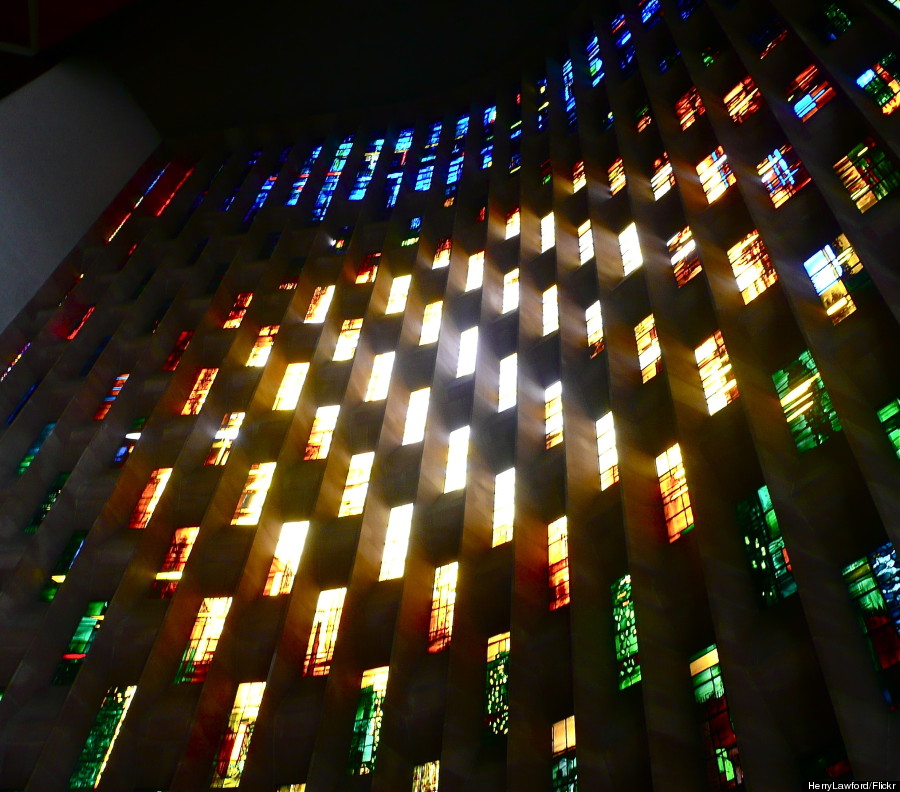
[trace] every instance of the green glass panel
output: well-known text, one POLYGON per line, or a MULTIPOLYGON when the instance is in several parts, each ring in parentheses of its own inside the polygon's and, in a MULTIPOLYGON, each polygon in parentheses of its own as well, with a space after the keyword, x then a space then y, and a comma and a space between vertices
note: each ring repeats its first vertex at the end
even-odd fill
POLYGON ((51 510, 63 488, 69 476, 69 473, 60 473, 54 480, 34 514, 29 524, 25 529, 25 533, 35 533, 51 510))
POLYGON ((378 691, 373 684, 361 690, 352 735, 350 755, 350 770, 352 774, 364 775, 374 771, 382 721, 382 708, 384 693, 378 691))
POLYGON ((85 613, 81 618, 77 626, 54 676, 53 683, 59 685, 71 684, 78 672, 95 639, 108 605, 107 601, 93 601, 88 603, 85 613))
POLYGON ((880 200, 888 195, 892 190, 900 185, 900 175, 882 151, 869 145, 870 141, 857 146, 848 154, 848 158, 857 169, 863 179, 877 199, 880 200))
POLYGON ((876 66, 863 72, 857 80, 857 84, 874 100, 878 107, 882 108, 895 99, 896 92, 893 86, 896 85, 896 57, 893 53, 889 53, 880 60, 876 66))
MULTIPOLYGON (((719 663, 715 662, 708 667, 692 675, 693 694, 701 717, 703 738, 707 754, 707 767, 711 788, 719 790, 744 790, 744 785, 736 737, 731 720, 719 663)), ((712 645, 692 658, 692 662, 698 660, 715 651, 716 647, 712 645)))
POLYGON ((749 561, 758 597, 763 605, 772 605, 796 592, 797 588, 772 502, 767 487, 763 486, 752 496, 737 504, 737 520, 743 535, 745 551, 749 561))
POLYGON ((831 2, 825 4, 822 12, 827 24, 829 36, 832 39, 849 30, 852 24, 852 19, 837 3, 831 2))
POLYGON ((135 686, 111 688, 104 699, 89 733, 85 744, 69 782, 69 788, 73 790, 92 789, 98 785, 105 764, 128 708, 135 690, 135 686))
POLYGON ((48 602, 52 601, 55 596, 82 547, 88 531, 80 530, 73 533, 56 563, 49 579, 43 588, 40 595, 41 600, 48 602))
POLYGON ((615 628, 615 645, 618 670, 618 685, 620 690, 625 689, 641 680, 635 612, 633 602, 630 575, 626 575, 611 587, 613 602, 613 616, 615 628))
POLYGON ((551 788, 552 792, 577 792, 578 788, 577 779, 577 763, 575 753, 570 753, 554 759, 551 776, 551 788))
POLYGON ((508 734, 509 721, 508 670, 509 652, 500 652, 495 658, 487 663, 486 680, 487 692, 486 717, 489 728, 496 735, 508 734))
POLYGON ((45 441, 52 432, 55 427, 56 423, 49 423, 44 427, 39 435, 32 444, 19 464, 17 470, 17 475, 21 475, 29 468, 45 441))
POLYGON ((799 451, 807 451, 820 445, 842 429, 840 423, 811 353, 807 350, 784 369, 777 371, 772 377, 794 441, 799 451))
POLYGON ((882 425, 885 430, 897 456, 900 458, 900 399, 895 399, 877 411, 877 415, 882 425))

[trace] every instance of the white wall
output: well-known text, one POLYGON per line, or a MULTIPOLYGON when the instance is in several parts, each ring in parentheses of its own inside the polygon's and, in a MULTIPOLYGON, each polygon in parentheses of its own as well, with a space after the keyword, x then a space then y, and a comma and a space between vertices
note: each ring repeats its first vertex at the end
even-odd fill
POLYGON ((160 142, 159 134, 122 85, 96 65, 72 61, 57 66, 0 102, 0 330, 6 327, 160 142))

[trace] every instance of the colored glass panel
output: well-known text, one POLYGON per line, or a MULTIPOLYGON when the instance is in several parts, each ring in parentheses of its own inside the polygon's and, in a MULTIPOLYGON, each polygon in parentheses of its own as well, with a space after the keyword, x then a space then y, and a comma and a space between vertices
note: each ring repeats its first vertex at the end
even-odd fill
POLYGON ((351 775, 368 775, 375 769, 383 716, 383 704, 388 682, 389 667, 382 667, 366 670, 363 674, 351 740, 349 768, 351 775))
POLYGON ((807 451, 820 445, 841 430, 841 425, 811 353, 807 350, 785 368, 774 373, 772 378, 794 442, 800 451, 807 451))
POLYGON ((507 734, 509 727, 509 672, 510 632, 494 635, 489 639, 487 649, 485 720, 489 729, 493 734, 500 735, 507 734))
POLYGON ((764 484, 752 495, 737 504, 737 521, 743 537, 745 552, 749 561, 757 595, 762 605, 770 606, 795 593, 797 588, 793 575, 791 564, 768 489, 764 484))
POLYGON ((613 609, 613 618, 615 634, 615 648, 617 665, 618 687, 623 690, 641 681, 641 674, 634 604, 632 594, 631 575, 625 575, 612 585, 611 590, 613 609))

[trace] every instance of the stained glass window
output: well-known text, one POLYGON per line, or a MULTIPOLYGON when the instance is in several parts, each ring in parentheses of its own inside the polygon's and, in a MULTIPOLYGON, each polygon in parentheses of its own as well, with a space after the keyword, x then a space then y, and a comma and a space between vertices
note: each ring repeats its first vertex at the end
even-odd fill
POLYGON ((793 575, 791 564, 767 486, 763 485, 753 495, 737 503, 737 521, 743 536, 744 546, 750 565, 757 595, 762 605, 772 605, 796 592, 797 588, 793 575))
POLYGON ((734 184, 736 180, 727 161, 727 156, 720 145, 705 159, 697 167, 697 171, 709 204, 711 204, 724 194, 728 188, 734 184))
POLYGON ((875 102, 885 115, 891 115, 900 105, 900 80, 898 74, 897 60, 895 53, 889 53, 871 67, 862 73, 857 79, 857 83, 875 102))
POLYGON ((325 676, 329 673, 347 589, 338 588, 320 592, 311 628, 303 670, 303 676, 325 676))
POLYGON ((357 175, 353 186, 349 195, 349 200, 362 200, 365 196, 366 192, 375 170, 384 142, 384 137, 376 137, 371 142, 365 152, 363 158, 363 162, 357 175))
POLYGON ((451 640, 458 573, 458 562, 453 562, 435 569, 428 642, 428 653, 437 653, 449 646, 451 640))
POLYGON ((728 354, 720 331, 717 330, 713 335, 696 348, 695 353, 709 413, 712 415, 722 409, 738 397, 738 389, 728 354))
POLYGON ((215 788, 235 787, 239 786, 265 688, 266 682, 239 683, 226 730, 221 743, 215 765, 213 778, 211 786, 215 788))
POLYGON ((720 668, 717 647, 713 645, 691 659, 690 670, 695 701, 702 721, 702 733, 707 756, 708 777, 712 788, 719 790, 743 789, 743 773, 740 763, 736 737, 732 724, 720 668))
POLYGON ((105 601, 90 601, 87 606, 68 644, 54 675, 53 683, 57 685, 70 685, 83 664, 101 626, 109 603, 105 601))
POLYGON ((316 199, 312 216, 314 220, 322 220, 329 206, 353 144, 354 137, 349 135, 339 146, 329 170, 326 175, 323 185, 316 199))
POLYGON ((263 596, 276 596, 289 593, 293 584, 305 545, 309 527, 309 521, 283 522, 263 592, 263 596))
POLYGON ((639 659, 635 612, 632 591, 631 576, 626 574, 611 586, 615 635, 615 646, 618 674, 618 688, 623 690, 641 681, 641 671, 639 659))
POLYGON ((791 146, 785 145, 771 152, 763 161, 758 164, 757 169, 763 183, 766 188, 775 207, 779 207, 812 180, 791 146))
POLYGON ((575 752, 576 744, 574 715, 554 723, 552 729, 552 755, 551 788, 552 792, 577 792, 577 765, 575 752))
POLYGON ((563 516, 548 525, 548 569, 550 592, 550 610, 555 610, 569 604, 570 599, 569 586, 569 563, 568 540, 567 518, 563 516))
POLYGON ((510 633, 506 632, 493 636, 488 640, 487 653, 486 682, 486 700, 485 717, 488 728, 493 734, 500 735, 507 734, 509 727, 509 693, 508 689, 509 677, 508 669, 510 648, 510 633))
POLYGON ((900 701, 900 676, 896 673, 900 662, 900 571, 897 566, 896 551, 889 542, 849 565, 843 571, 843 577, 864 633, 867 639, 878 670, 886 701, 893 710, 900 701))
POLYGON ((389 667, 383 667, 366 670, 363 674, 351 741, 349 768, 352 775, 366 775, 374 771, 380 738, 383 713, 382 709, 388 681, 389 667))
POLYGON ((874 206, 900 184, 900 174, 881 150, 877 148, 874 140, 868 138, 856 146, 844 157, 834 164, 834 169, 859 210, 864 213, 874 206))
POLYGON ((680 447, 676 443, 657 457, 656 464, 669 542, 674 542, 694 527, 693 514, 680 447))
POLYGON ((174 533, 164 560, 154 579, 152 587, 152 594, 159 598, 168 598, 172 597, 183 575, 183 572, 199 531, 199 526, 177 528, 174 533))
POLYGON ((785 368, 774 373, 772 378, 794 442, 800 451, 807 451, 820 445, 841 430, 841 425, 811 353, 807 350, 785 368))
POLYGON ((799 74, 787 88, 787 98, 797 116, 804 122, 808 121, 820 109, 835 97, 836 93, 827 80, 820 76, 818 69, 815 65, 810 65, 799 74))
POLYGON ((201 683, 205 680, 212 661, 232 603, 232 597, 209 597, 202 600, 175 679, 175 683, 201 683))
POLYGON ((110 687, 101 704, 69 782, 69 789, 92 789, 98 786, 137 687, 133 686, 110 687))
POLYGON ((749 303, 777 282, 777 275, 768 252, 758 232, 754 230, 728 250, 727 254, 733 270, 737 284, 745 305, 749 303))
POLYGON ((682 230, 669 239, 667 243, 676 282, 680 288, 687 283, 702 271, 701 263, 696 244, 689 226, 685 226, 682 230))
POLYGON ((841 234, 830 244, 817 251, 804 262, 804 266, 831 320, 835 325, 856 311, 856 305, 850 293, 868 282, 868 277, 865 273, 861 261, 845 235, 841 234))

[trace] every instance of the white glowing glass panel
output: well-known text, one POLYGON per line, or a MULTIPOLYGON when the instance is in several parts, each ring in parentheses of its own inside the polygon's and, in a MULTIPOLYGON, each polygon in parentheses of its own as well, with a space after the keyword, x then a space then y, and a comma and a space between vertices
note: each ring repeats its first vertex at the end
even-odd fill
POLYGON ((264 596, 277 596, 289 593, 291 589, 299 566, 309 529, 309 521, 285 522, 281 529, 263 593, 264 596))
POLYGON ((604 350, 604 334, 601 305, 599 301, 596 301, 587 308, 585 314, 586 334, 591 359, 604 350))
POLYGON ((614 421, 612 412, 608 412, 596 422, 596 430, 600 484, 601 491, 608 489, 619 480, 618 459, 614 421))
POLYGON ((635 334, 638 352, 638 359, 642 377, 642 382, 646 383, 662 371, 661 351, 654 317, 652 313, 635 327, 635 334))
POLYGON ((499 367, 498 406, 498 412, 502 412, 515 406, 517 401, 517 353, 512 354, 500 360, 499 367))
POLYGON ((545 389, 545 434, 546 448, 549 449, 563 442, 563 430, 562 389, 561 382, 557 381, 545 389))
POLYGON ((695 354, 710 416, 715 414, 739 396, 736 381, 721 332, 717 330, 714 334, 695 350, 695 354))
POLYGON ((559 329, 558 286, 555 284, 542 293, 542 334, 545 336, 559 329))
POLYGON ((409 403, 407 412, 402 441, 403 445, 421 442, 424 438, 431 389, 426 387, 410 393, 409 403))
POLYGON ((379 580, 385 580, 401 578, 404 574, 413 512, 413 504, 407 504, 392 508, 389 515, 379 580))
POLYGON ((619 243, 623 266, 624 274, 627 275, 642 266, 643 262, 636 224, 632 223, 619 234, 619 243))
POLYGON ((467 276, 464 291, 467 292, 475 290, 481 287, 483 283, 484 263, 485 251, 479 251, 469 257, 467 276))
POLYGON ((340 411, 340 405, 320 406, 316 412, 304 456, 304 460, 316 460, 325 459, 329 452, 333 434, 340 411))
POLYGON ((338 517, 357 515, 362 513, 368 489, 371 470, 374 460, 375 452, 365 452, 351 456, 347 477, 339 510, 338 517))
POLYGON ((308 362, 288 363, 273 404, 273 410, 292 410, 296 408, 310 366, 308 362))
POLYGON ((554 215, 552 212, 541 219, 540 228, 541 253, 545 252, 555 245, 555 224, 554 215))
POLYGON ((385 311, 387 315, 402 313, 405 309, 411 282, 412 275, 402 275, 394 278, 392 282, 385 311))
POLYGON ((303 672, 303 676, 325 676, 329 673, 347 589, 340 588, 321 591, 318 598, 316 610, 312 623, 303 672))
POLYGON ((328 286, 321 286, 315 288, 308 310, 304 320, 305 323, 323 323, 325 319, 334 295, 335 287, 332 285, 328 286))
POLYGON ((268 359, 276 336, 279 330, 279 325, 265 326, 261 328, 247 361, 245 366, 252 367, 264 367, 268 359))
POLYGON ((517 208, 507 216, 505 238, 508 239, 519 235, 521 220, 520 210, 517 208))
POLYGON ((255 525, 259 522, 259 518, 276 468, 276 462, 252 464, 246 482, 231 522, 234 525, 255 525))
POLYGON ((591 222, 588 220, 579 226, 578 230, 579 260, 582 265, 594 257, 594 245, 591 230, 591 222))
POLYGON ((444 485, 444 493, 462 489, 466 486, 467 462, 469 442, 470 426, 464 426, 449 433, 447 464, 444 485))
POLYGON ((518 267, 504 274, 501 308, 501 313, 505 314, 518 308, 519 302, 519 277, 520 271, 518 267))
POLYGON ((443 301, 436 301, 425 306, 419 342, 420 345, 425 345, 437 342, 440 332, 443 301))
POLYGON ((495 481, 492 529, 492 546, 494 547, 512 540, 515 515, 515 468, 511 468, 496 475, 495 481))
POLYGON ((474 327, 464 330, 460 335, 460 344, 458 362, 456 376, 459 377, 474 373, 476 365, 478 346, 478 327, 474 327))
POLYGON ((344 320, 336 343, 333 359, 335 361, 347 361, 352 359, 355 353, 359 340, 363 323, 363 319, 360 318, 344 320))
POLYGON ((381 354, 375 356, 373 362, 372 370, 364 399, 366 401, 378 401, 387 397, 390 380, 395 357, 395 351, 381 354))

